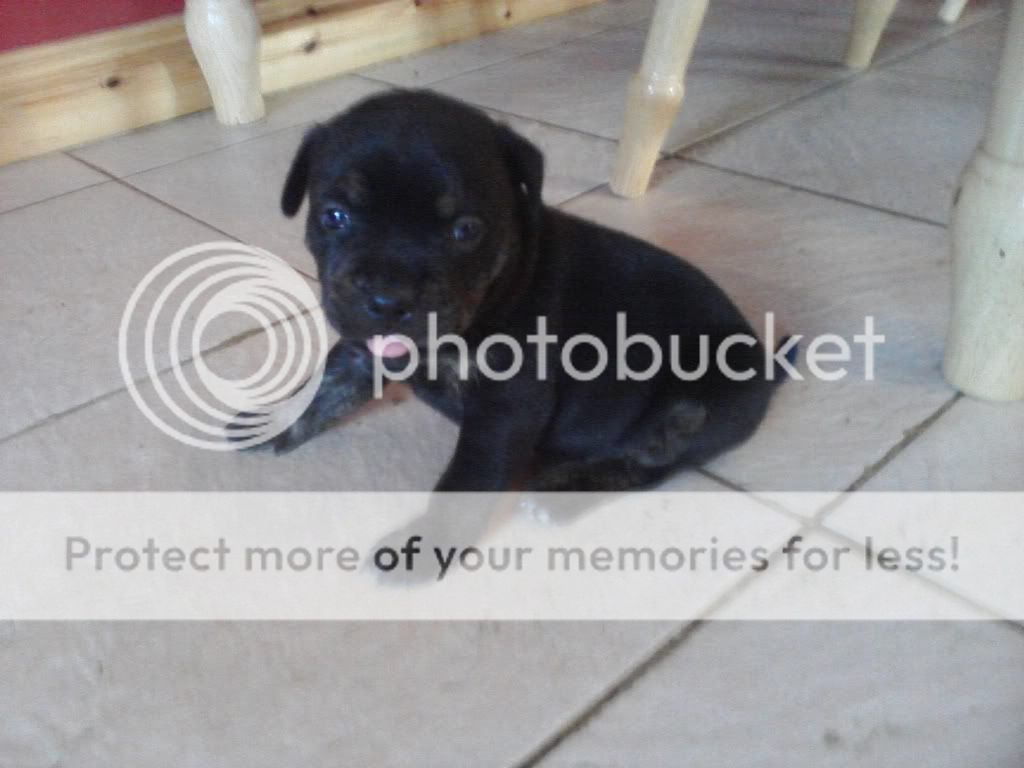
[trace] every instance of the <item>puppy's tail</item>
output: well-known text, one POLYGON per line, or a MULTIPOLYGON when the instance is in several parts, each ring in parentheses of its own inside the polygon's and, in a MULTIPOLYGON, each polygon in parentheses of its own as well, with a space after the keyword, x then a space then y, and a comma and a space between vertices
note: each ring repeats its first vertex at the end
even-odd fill
POLYGON ((774 351, 774 356, 772 364, 774 368, 774 380, 777 385, 789 380, 795 371, 795 366, 799 351, 799 337, 788 335, 781 339, 774 351))

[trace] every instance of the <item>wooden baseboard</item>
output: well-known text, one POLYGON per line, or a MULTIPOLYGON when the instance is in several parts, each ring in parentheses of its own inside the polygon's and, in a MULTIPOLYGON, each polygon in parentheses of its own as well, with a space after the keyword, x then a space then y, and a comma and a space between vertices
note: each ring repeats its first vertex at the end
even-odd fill
MULTIPOLYGON (((171 17, 49 44, 0 53, 0 164, 93 140, 210 107, 210 96, 186 37, 182 18, 171 17)), ((331 77, 363 66, 590 5, 603 0, 313 0, 267 0, 256 5, 262 26, 261 73, 263 91, 268 93, 331 77)))

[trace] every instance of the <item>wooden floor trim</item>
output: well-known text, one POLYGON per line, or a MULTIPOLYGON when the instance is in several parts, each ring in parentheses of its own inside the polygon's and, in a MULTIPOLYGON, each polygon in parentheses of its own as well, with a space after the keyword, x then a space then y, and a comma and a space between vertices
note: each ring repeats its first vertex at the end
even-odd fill
MULTIPOLYGON (((87 142, 210 107, 210 96, 186 37, 181 17, 168 17, 59 42, 24 48, 0 54, 0 164, 87 142)), ((262 26, 261 73, 263 92, 269 93, 342 74, 373 63, 484 34, 593 4, 603 0, 319 0, 310 3, 293 0, 267 0, 256 5, 262 26)))

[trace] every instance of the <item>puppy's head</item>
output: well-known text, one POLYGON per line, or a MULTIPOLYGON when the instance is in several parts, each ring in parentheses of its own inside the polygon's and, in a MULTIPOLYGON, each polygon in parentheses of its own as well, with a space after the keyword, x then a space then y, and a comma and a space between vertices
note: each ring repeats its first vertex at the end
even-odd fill
POLYGON ((491 286, 530 245, 541 212, 542 155, 533 145, 476 109, 429 92, 403 91, 370 98, 307 134, 294 160, 280 201, 285 215, 294 216, 306 194, 309 199, 306 242, 316 260, 327 317, 342 334, 353 341, 401 333, 421 343, 426 339, 429 313, 436 313, 439 333, 462 332, 470 322, 491 286))

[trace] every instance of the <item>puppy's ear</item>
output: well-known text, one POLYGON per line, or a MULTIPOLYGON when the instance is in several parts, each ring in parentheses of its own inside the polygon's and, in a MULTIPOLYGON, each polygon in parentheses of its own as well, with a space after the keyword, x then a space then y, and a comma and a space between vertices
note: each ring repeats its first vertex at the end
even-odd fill
POLYGON ((286 179, 281 198, 281 209, 286 216, 293 217, 298 211, 308 188, 309 172, 312 151, 319 140, 322 133, 322 126, 318 125, 307 132, 294 158, 286 179))
POLYGON ((512 182, 524 193, 531 207, 541 205, 541 192, 543 183, 544 165, 543 154, 536 146, 505 125, 499 125, 499 139, 512 182))
POLYGON ((507 167, 512 181, 522 200, 522 212, 524 228, 525 247, 529 253, 536 253, 538 245, 543 214, 542 190, 544 169, 544 158, 540 150, 533 144, 503 124, 499 129, 499 138, 507 167))

